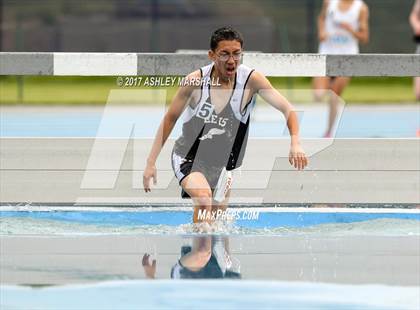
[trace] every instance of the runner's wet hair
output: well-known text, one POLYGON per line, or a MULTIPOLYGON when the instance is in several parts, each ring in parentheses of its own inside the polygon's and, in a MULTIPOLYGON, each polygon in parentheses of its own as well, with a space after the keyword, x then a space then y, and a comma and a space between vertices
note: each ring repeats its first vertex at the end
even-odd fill
POLYGON ((211 50, 215 51, 220 41, 227 40, 233 41, 234 40, 238 41, 241 45, 242 48, 243 44, 243 38, 241 34, 237 31, 234 29, 230 27, 223 27, 214 31, 211 37, 210 44, 210 46, 211 50))

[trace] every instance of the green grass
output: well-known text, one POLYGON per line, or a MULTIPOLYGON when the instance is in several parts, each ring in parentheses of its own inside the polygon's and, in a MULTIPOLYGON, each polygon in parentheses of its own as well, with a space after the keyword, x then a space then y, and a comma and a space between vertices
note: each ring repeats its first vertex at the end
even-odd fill
MULTIPOLYGON (((23 104, 32 105, 43 105, 47 104, 56 105, 102 105, 106 103, 109 92, 113 89, 121 89, 116 84, 116 77, 68 77, 34 76, 17 77, 13 76, 4 76, 0 78, 0 105, 11 105, 20 104, 19 93, 19 84, 22 85, 23 104)), ((412 78, 354 78, 343 94, 344 100, 349 103, 393 103, 414 102, 415 100, 412 88, 412 78)), ((270 78, 273 86, 279 89, 303 89, 310 90, 311 86, 311 78, 270 78)), ((160 87, 168 91, 167 101, 169 103, 176 90, 176 87, 160 87)), ((144 86, 135 88, 148 88, 144 86)), ((288 92, 283 93, 287 96, 288 92)))
MULTIPOLYGON (((370 103, 374 104, 387 103, 410 103, 415 102, 415 98, 413 88, 412 79, 404 77, 392 78, 372 78, 358 77, 353 79, 342 94, 342 98, 348 103, 370 103)), ((270 80, 275 88, 282 89, 294 88, 299 89, 311 89, 311 78, 271 78, 270 80)))

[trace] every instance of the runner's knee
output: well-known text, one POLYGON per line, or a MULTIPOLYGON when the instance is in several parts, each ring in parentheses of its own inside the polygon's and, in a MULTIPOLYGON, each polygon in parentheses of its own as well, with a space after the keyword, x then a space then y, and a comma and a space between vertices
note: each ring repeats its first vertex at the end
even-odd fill
POLYGON ((195 191, 195 196, 194 198, 199 205, 206 206, 211 206, 212 200, 212 193, 210 189, 199 189, 195 191))
POLYGON ((323 100, 324 97, 326 93, 326 90, 324 89, 315 89, 314 88, 313 93, 314 100, 318 102, 323 100))

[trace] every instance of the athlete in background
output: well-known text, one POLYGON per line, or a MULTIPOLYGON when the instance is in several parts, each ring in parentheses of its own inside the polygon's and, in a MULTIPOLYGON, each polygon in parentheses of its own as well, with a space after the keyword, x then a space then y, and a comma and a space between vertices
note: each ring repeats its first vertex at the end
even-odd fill
MULTIPOLYGON (((414 39, 417 45, 416 52, 418 54, 420 54, 420 0, 416 0, 415 2, 409 18, 410 24, 413 30, 414 35, 414 39)), ((414 80, 414 88, 416 99, 416 100, 420 100, 420 77, 415 77, 414 80)))
MULTIPOLYGON (((368 6, 361 0, 324 0, 321 12, 318 18, 318 28, 319 50, 320 54, 359 54, 359 42, 365 44, 369 42, 369 27, 368 23, 369 17, 369 13, 368 6)), ((350 77, 317 77, 313 79, 313 84, 315 100, 321 101, 327 90, 333 91, 336 95, 330 95, 328 99, 330 108, 327 129, 324 135, 326 137, 331 137, 333 133, 332 131, 336 120, 338 105, 338 96, 341 96, 344 89, 350 81, 350 77)))

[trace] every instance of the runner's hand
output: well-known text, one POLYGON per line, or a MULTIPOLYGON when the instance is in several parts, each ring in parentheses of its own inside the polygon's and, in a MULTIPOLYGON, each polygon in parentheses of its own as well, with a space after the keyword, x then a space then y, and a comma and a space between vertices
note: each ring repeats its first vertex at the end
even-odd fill
POLYGON ((143 175, 143 182, 144 190, 146 193, 151 191, 150 184, 151 179, 153 179, 153 184, 156 185, 157 183, 157 173, 156 166, 154 165, 150 165, 148 164, 145 169, 143 175))
POLYGON ((298 144, 294 145, 292 145, 289 154, 289 163, 293 166, 299 170, 302 170, 307 166, 308 162, 307 158, 302 147, 298 144))
POLYGON ((151 265, 149 260, 150 254, 146 253, 145 253, 142 259, 142 265, 144 269, 144 272, 147 278, 151 278, 153 279, 155 278, 156 270, 156 261, 154 258, 151 265))
POLYGON ((341 28, 345 29, 346 30, 352 34, 353 36, 354 34, 354 30, 351 24, 347 23, 343 23, 345 22, 339 24, 341 28))

